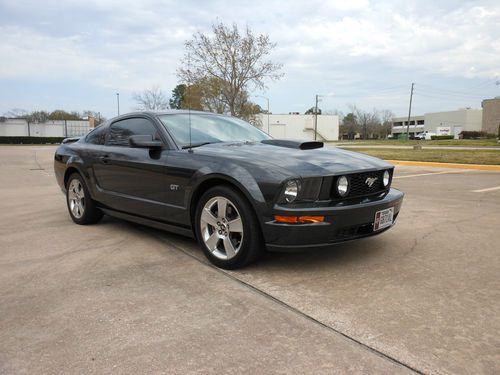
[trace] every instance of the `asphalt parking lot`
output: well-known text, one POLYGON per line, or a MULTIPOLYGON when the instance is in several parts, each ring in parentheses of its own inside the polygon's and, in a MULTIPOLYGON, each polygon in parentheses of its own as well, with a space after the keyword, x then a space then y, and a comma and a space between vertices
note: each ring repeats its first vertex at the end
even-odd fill
POLYGON ((54 180, 52 165, 54 146, 0 146, 0 374, 71 373, 330 373, 340 372, 389 373, 491 374, 500 373, 500 173, 496 172, 398 166, 393 185, 407 193, 396 227, 379 236, 326 249, 292 254, 269 254, 259 263, 235 272, 221 271, 209 266, 193 240, 110 218, 95 226, 74 225, 66 212, 65 200, 54 180))

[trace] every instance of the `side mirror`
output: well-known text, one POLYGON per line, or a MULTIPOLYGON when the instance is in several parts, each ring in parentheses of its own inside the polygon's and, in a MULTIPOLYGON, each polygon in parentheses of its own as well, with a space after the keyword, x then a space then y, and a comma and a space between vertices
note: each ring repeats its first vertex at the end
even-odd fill
POLYGON ((162 148, 163 146, 163 142, 158 140, 154 140, 152 135, 135 135, 130 137, 129 138, 129 143, 131 147, 140 148, 146 148, 155 149, 162 148))

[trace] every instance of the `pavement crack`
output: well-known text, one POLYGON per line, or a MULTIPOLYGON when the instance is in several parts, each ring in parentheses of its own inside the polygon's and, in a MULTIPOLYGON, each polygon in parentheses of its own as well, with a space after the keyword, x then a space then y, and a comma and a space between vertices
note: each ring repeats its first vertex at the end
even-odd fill
POLYGON ((332 327, 291 305, 256 287, 249 283, 238 278, 225 270, 218 268, 200 259, 181 247, 170 241, 158 233, 150 231, 144 227, 144 230, 148 230, 151 234, 157 238, 162 242, 181 252, 203 265, 212 269, 248 289, 258 294, 283 307, 289 311, 298 315, 338 335, 351 342, 360 346, 364 349, 380 357, 417 374, 423 374, 425 373, 415 368, 410 365, 399 360, 337 329, 332 327))

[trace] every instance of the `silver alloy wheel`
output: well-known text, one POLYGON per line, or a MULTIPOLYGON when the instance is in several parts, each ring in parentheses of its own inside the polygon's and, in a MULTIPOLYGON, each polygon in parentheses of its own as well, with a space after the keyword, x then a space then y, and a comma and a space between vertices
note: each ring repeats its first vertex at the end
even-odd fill
POLYGON ((79 220, 83 215, 85 210, 85 195, 83 187, 81 183, 78 179, 73 179, 70 184, 68 190, 68 197, 69 207, 73 216, 79 220))
POLYGON ((241 216, 233 203, 227 198, 220 196, 216 196, 207 201, 202 210, 200 222, 202 240, 211 253, 216 257, 222 260, 228 260, 233 258, 237 255, 241 248, 243 240, 243 226, 241 216))

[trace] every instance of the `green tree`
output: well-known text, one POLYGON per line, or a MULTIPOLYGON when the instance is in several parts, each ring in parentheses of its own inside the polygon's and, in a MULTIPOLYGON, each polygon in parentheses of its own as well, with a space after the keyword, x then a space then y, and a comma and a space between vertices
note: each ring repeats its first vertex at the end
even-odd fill
POLYGON ((67 112, 63 110, 56 110, 52 112, 48 115, 48 120, 80 120, 81 116, 78 112, 74 111, 70 112, 67 112))
MULTIPOLYGON (((315 114, 316 109, 314 105, 313 107, 309 108, 304 114, 308 115, 311 114, 315 114)), ((322 111, 319 107, 318 110, 317 114, 320 115, 322 114, 322 111)))
POLYGON ((342 122, 340 126, 340 133, 342 137, 346 136, 348 140, 349 139, 354 139, 356 135, 359 131, 359 127, 357 123, 355 115, 351 112, 346 115, 342 120, 342 122))
POLYGON ((184 84, 178 84, 172 91, 172 96, 169 101, 170 108, 175 109, 179 109, 183 108, 182 104, 185 98, 184 98, 186 90, 186 85, 184 84))
POLYGON ((222 89, 218 94, 228 108, 228 112, 234 116, 238 116, 238 104, 251 88, 264 89, 266 80, 278 80, 283 76, 279 71, 283 66, 270 61, 268 57, 277 44, 271 42, 268 35, 261 34, 255 35, 248 26, 242 34, 235 23, 230 27, 221 23, 212 24, 212 37, 197 31, 185 45, 186 53, 177 72, 179 79, 189 85, 202 82, 206 82, 215 79, 222 89))
MULTIPOLYGON (((190 85, 178 85, 173 91, 173 96, 170 102, 178 108, 208 111, 216 113, 231 113, 229 106, 223 95, 223 91, 225 90, 226 82, 216 78, 203 78, 190 85)), ((249 94, 243 89, 235 99, 233 111, 233 115, 255 124, 259 123, 256 115, 262 111, 260 107, 249 100, 249 94)))

